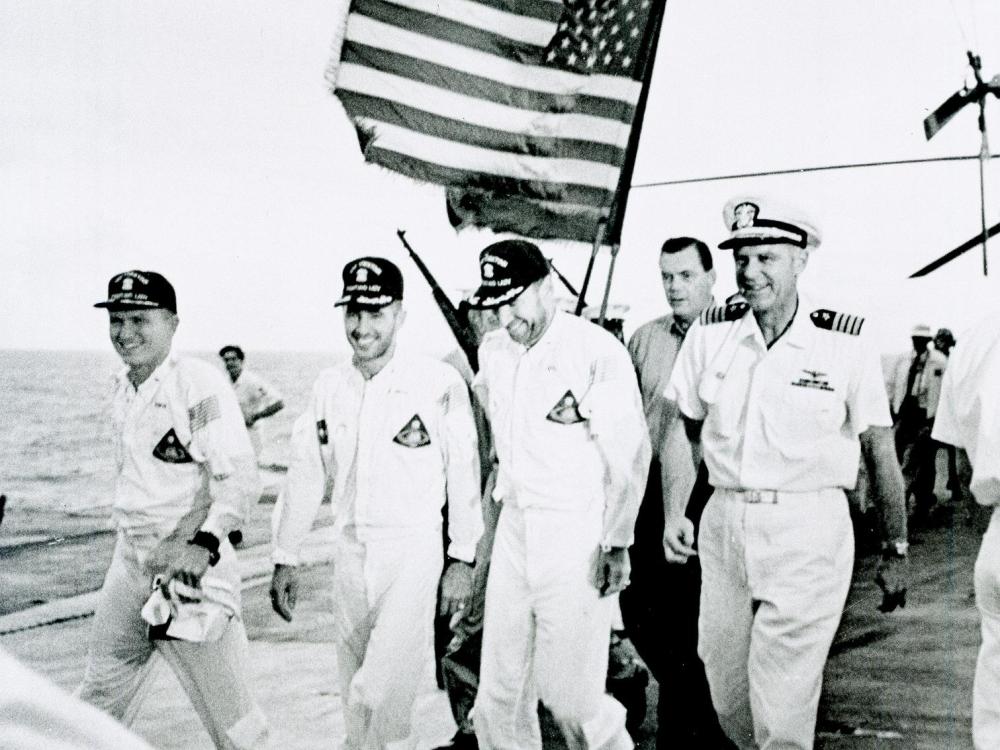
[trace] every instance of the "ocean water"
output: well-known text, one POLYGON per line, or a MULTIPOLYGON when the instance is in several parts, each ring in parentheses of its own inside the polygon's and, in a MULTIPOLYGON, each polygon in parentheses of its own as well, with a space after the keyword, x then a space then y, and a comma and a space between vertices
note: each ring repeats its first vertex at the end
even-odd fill
MULTIPOLYGON (((78 532, 108 528, 112 488, 112 444, 106 414, 111 379, 121 364, 114 352, 0 351, 0 494, 7 495, 7 513, 0 527, 0 547, 17 537, 78 532)), ((335 354, 269 352, 249 353, 246 365, 274 384, 284 397, 286 409, 265 421, 264 447, 261 464, 286 464, 291 425, 303 409, 317 374, 335 360, 335 354)), ((220 360, 213 352, 194 355, 222 368, 220 360)))

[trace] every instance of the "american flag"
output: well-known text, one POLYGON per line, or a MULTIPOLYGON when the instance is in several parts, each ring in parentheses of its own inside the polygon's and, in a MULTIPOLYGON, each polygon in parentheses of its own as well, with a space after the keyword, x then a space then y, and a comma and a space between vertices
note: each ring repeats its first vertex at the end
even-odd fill
POLYGON ((608 216, 617 188, 646 66, 647 27, 665 0, 353 0, 340 57, 330 69, 334 91, 355 124, 366 160, 415 178, 447 186, 449 214, 456 226, 477 225, 533 237, 593 240, 599 221, 608 216))

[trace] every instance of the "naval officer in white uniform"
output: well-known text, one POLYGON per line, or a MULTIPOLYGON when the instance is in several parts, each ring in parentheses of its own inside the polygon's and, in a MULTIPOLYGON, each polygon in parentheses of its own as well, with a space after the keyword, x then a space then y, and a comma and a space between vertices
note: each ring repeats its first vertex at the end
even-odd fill
POLYGON ((723 216, 730 235, 719 247, 732 249, 741 301, 707 310, 686 335, 666 395, 676 401, 686 422, 696 465, 703 453, 714 492, 704 512, 697 541, 702 568, 699 646, 715 707, 727 735, 741 748, 812 748, 823 667, 843 610, 852 574, 854 539, 844 490, 854 487, 862 452, 870 464, 887 543, 880 578, 889 598, 902 595, 907 542, 902 480, 895 455, 888 404, 877 351, 867 339, 862 318, 815 305, 797 291, 797 281, 820 237, 809 223, 756 198, 739 198, 726 205, 723 216))

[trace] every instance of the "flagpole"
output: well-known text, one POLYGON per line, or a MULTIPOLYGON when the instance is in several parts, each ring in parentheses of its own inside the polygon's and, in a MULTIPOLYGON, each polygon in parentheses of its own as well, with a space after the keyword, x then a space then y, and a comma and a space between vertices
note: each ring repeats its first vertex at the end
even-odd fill
POLYGON ((608 279, 605 288, 599 315, 597 324, 603 326, 605 321, 610 292, 610 287, 614 272, 616 260, 620 249, 620 244, 616 242, 611 249, 611 255, 608 274, 608 279))
POLYGON ((607 222, 606 218, 601 218, 598 223, 592 247, 591 255, 586 270, 585 275, 574 312, 575 316, 580 316, 586 304, 586 293, 589 287, 590 282, 593 269, 596 258, 604 239, 607 222))
MULTIPOLYGON (((605 238, 609 241, 612 247, 612 255, 599 317, 602 324, 605 317, 615 265, 615 261, 620 244, 622 227, 638 149, 640 136, 647 104, 663 17, 665 10, 666 0, 651 0, 651 17, 647 23, 645 37, 641 52, 643 56, 637 67, 641 77, 642 85, 631 128, 624 161, 615 195, 609 213, 608 231, 605 238)), ((586 293, 586 280, 582 294, 586 293)))

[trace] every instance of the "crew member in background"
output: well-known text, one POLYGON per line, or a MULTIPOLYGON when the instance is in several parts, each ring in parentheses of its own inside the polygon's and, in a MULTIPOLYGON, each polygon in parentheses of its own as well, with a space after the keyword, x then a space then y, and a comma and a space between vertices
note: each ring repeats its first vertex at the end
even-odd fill
POLYGON ((274 387, 255 372, 244 367, 245 355, 241 347, 229 345, 220 349, 219 354, 232 381, 249 432, 256 456, 260 458, 263 445, 258 422, 279 413, 285 406, 282 397, 274 387))
POLYGON ((294 423, 288 481, 276 508, 271 604, 282 617, 291 620, 297 594, 298 552, 319 508, 327 481, 331 482, 334 531, 332 598, 336 625, 335 638, 346 729, 346 750, 377 750, 414 747, 411 732, 412 710, 430 653, 436 589, 441 586, 441 614, 454 614, 464 607, 471 591, 474 556, 483 525, 476 429, 466 384, 451 366, 428 357, 397 355, 394 347, 403 319, 403 279, 398 267, 383 258, 367 257, 351 261, 343 271, 344 293, 336 304, 345 307, 343 326, 354 357, 321 373, 306 412, 294 423), (442 509, 447 498, 449 542, 443 576, 442 509))
MULTIPOLYGON (((965 478, 969 472, 967 464, 967 457, 962 455, 963 471, 960 475, 958 452, 953 445, 942 443, 936 443, 934 447, 936 453, 939 448, 944 448, 946 455, 947 475, 945 490, 950 497, 953 509, 960 508, 968 494, 968 488, 965 478)), ((956 342, 954 335, 950 329, 942 327, 936 332, 933 342, 934 349, 946 357, 945 370, 947 367, 947 361, 956 342)), ((936 485, 936 475, 933 481, 936 485)))
POLYGON ((931 329, 925 325, 916 325, 911 334, 913 347, 910 353, 899 360, 895 369, 892 399, 896 450, 905 481, 906 497, 913 497, 913 514, 917 520, 925 520, 936 503, 934 492, 935 469, 934 464, 936 449, 930 436, 947 359, 946 355, 929 345, 932 338, 931 329))
POLYGON ((530 750, 541 745, 535 700, 525 698, 525 689, 533 689, 559 725, 568 747, 619 750, 634 746, 625 728, 625 708, 605 693, 609 638, 617 593, 628 584, 629 562, 627 554, 648 468, 649 445, 636 378, 625 348, 611 334, 581 319, 558 311, 548 262, 534 243, 509 239, 488 246, 480 255, 481 285, 470 300, 473 307, 497 310, 504 333, 486 338, 479 351, 480 371, 474 384, 490 420, 499 465, 494 497, 505 504, 498 524, 487 585, 480 683, 473 714, 479 745, 485 750, 530 750))
POLYGON ((956 342, 954 335, 950 329, 942 327, 938 329, 933 340, 934 349, 943 354, 946 358, 950 356, 951 351, 956 342))
POLYGON ((627 632, 659 684, 657 747, 664 748, 723 748, 728 745, 714 712, 702 662, 697 654, 697 629, 700 588, 700 566, 693 550, 700 514, 711 490, 705 476, 694 495, 696 472, 689 460, 669 462, 670 450, 690 450, 678 408, 664 396, 677 353, 690 325, 713 303, 712 289, 716 278, 711 251, 704 243, 688 236, 666 239, 659 254, 660 277, 671 313, 647 322, 635 331, 628 346, 639 380, 653 454, 646 490, 635 527, 635 541, 631 549, 631 584, 620 597, 627 632), (681 507, 664 509, 666 498, 683 499, 681 507))
MULTIPOLYGON (((255 373, 243 367, 245 355, 241 347, 230 345, 220 349, 219 354, 233 383, 257 461, 260 460, 263 445, 260 428, 257 423, 261 420, 276 414, 284 408, 283 400, 276 390, 266 381, 255 373)), ((238 547, 243 541, 242 529, 234 529, 229 532, 230 543, 238 547)))
POLYGON ((249 690, 247 638, 240 617, 240 578, 234 553, 226 533, 241 522, 248 505, 259 496, 259 482, 252 449, 233 389, 217 369, 198 359, 174 355, 170 347, 178 322, 175 289, 161 274, 144 271, 129 271, 113 276, 108 285, 108 299, 94 306, 108 309, 112 344, 126 366, 116 379, 111 404, 117 463, 117 476, 112 512, 118 531, 117 542, 92 623, 86 669, 78 695, 121 720, 149 674, 154 647, 172 667, 217 748, 249 748, 263 746, 267 733, 265 721, 249 690), (154 621, 145 614, 144 602, 160 597, 163 617, 154 621), (151 640, 149 624, 163 624, 168 639, 151 640), (181 597, 200 601, 184 603, 181 597))
MULTIPOLYGON (((812 748, 824 665, 841 616, 852 575, 854 541, 845 490, 855 485, 862 450, 872 467, 887 540, 879 580, 890 602, 902 597, 907 539, 902 482, 894 451, 889 410, 877 350, 861 335, 864 319, 816 306, 797 291, 797 280, 820 237, 813 226, 756 198, 737 198, 726 205, 723 218, 731 236, 719 246, 733 249, 738 289, 746 301, 708 309, 687 334, 672 373, 666 396, 678 404, 690 436, 696 466, 703 452, 713 493, 703 513, 698 539, 702 584, 698 650, 704 662, 714 705, 724 731, 741 748, 781 749, 812 748)), ((676 460, 690 459, 685 447, 676 460)))
POLYGON ((941 399, 932 435, 935 439, 963 449, 972 465, 971 490, 977 502, 994 510, 975 565, 975 600, 981 616, 982 641, 976 667, 973 691, 972 731, 975 750, 993 750, 1000 747, 1000 514, 996 509, 1000 504, 1000 387, 1000 329, 994 316, 977 325, 956 348, 944 378, 941 399))

